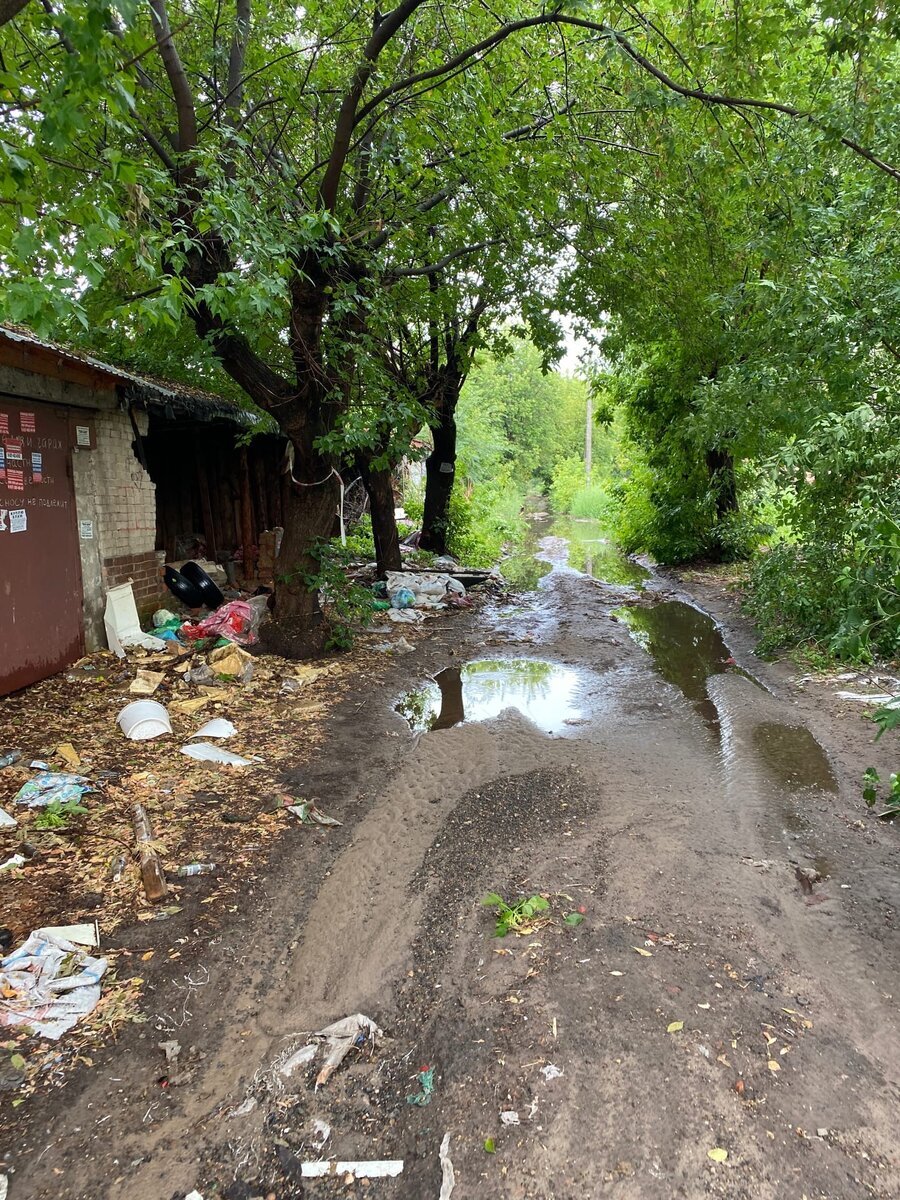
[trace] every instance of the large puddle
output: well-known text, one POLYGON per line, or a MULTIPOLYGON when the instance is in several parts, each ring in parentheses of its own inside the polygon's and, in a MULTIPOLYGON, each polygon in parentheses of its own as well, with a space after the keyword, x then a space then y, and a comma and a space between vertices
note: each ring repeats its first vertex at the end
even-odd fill
POLYGON ((635 641, 651 656, 660 675, 668 682, 678 687, 710 728, 716 732, 719 728, 719 719, 716 707, 709 695, 707 683, 710 676, 735 668, 734 659, 716 624, 707 613, 682 601, 664 601, 650 607, 626 606, 616 610, 615 615, 626 625, 635 641))
POLYGON ((486 721, 509 708, 515 708, 542 730, 549 733, 556 732, 581 715, 573 699, 578 681, 577 673, 554 663, 533 659, 496 659, 472 661, 460 667, 448 667, 422 687, 405 694, 395 707, 416 733, 445 729, 464 722, 486 721))

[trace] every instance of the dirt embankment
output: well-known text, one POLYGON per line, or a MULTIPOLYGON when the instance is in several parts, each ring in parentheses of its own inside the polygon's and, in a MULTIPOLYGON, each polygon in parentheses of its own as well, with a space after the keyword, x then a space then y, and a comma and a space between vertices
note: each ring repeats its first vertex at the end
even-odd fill
POLYGON ((719 608, 734 666, 725 663, 706 689, 716 717, 671 679, 616 615, 624 595, 560 567, 530 597, 435 624, 411 653, 382 665, 379 676, 352 677, 322 724, 322 739, 285 782, 345 823, 337 829, 292 829, 276 845, 252 849, 255 879, 235 870, 228 905, 202 905, 220 883, 191 879, 193 900, 166 922, 121 928, 121 945, 146 960, 145 1025, 128 1027, 58 1090, 45 1074, 5 1137, 11 1200, 202 1197, 433 1196, 441 1191, 440 1143, 447 1133, 457 1181, 454 1196, 468 1200, 698 1197, 888 1199, 900 1191, 894 1120, 900 1059, 893 995, 900 963, 895 921, 900 895, 896 831, 866 813, 855 784, 868 742, 860 722, 827 710, 810 689, 752 658, 748 631, 719 608), (400 691, 453 664, 484 658, 553 661, 575 670, 571 719, 553 736, 515 712, 415 735, 391 705, 400 691), (313 1083, 320 1060, 285 1075, 279 1068, 315 1029, 355 1011, 373 1017, 386 1036, 355 1050, 321 1089, 313 1083), (494 937, 494 918, 478 901, 490 890, 512 898, 543 895, 550 905, 520 936, 494 937), (307 1178, 302 1164, 322 1160, 403 1160, 394 1179, 307 1178), (173 1039, 182 1047, 173 1069, 156 1044, 173 1039))

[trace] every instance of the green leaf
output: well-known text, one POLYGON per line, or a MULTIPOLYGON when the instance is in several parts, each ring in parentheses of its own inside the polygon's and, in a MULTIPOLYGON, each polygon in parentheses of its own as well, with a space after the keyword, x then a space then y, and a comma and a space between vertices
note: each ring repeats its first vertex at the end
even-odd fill
POLYGON ((20 1054, 16 1053, 11 1056, 10 1061, 13 1068, 18 1071, 25 1069, 26 1065, 26 1059, 20 1054))
POLYGON ((487 1153, 491 1154, 495 1153, 495 1141, 493 1137, 489 1137, 484 1140, 484 1149, 487 1153))

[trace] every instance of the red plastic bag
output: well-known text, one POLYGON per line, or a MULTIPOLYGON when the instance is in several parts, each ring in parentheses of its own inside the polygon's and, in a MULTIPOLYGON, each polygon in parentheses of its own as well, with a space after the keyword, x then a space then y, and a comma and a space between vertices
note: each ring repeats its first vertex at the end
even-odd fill
POLYGON ((257 640, 257 629, 259 622, 259 612, 255 607, 244 601, 236 600, 225 603, 198 624, 182 626, 181 634, 191 640, 198 640, 211 637, 220 637, 241 645, 254 644, 257 640))

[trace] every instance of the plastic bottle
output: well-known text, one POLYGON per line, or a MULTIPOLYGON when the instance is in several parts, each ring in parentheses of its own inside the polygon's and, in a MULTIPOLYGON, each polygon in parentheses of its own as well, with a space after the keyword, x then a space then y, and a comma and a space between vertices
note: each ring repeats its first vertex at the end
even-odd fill
POLYGON ((13 765, 23 757, 23 752, 20 750, 11 750, 0 757, 0 769, 13 765))
POLYGON ((113 882, 119 882, 123 875, 127 865, 125 854, 119 854, 112 859, 108 868, 107 877, 113 882))
POLYGON ((211 874, 216 870, 216 863, 205 863, 203 864, 195 863, 185 866, 178 867, 175 872, 175 876, 180 878, 200 875, 211 874))

